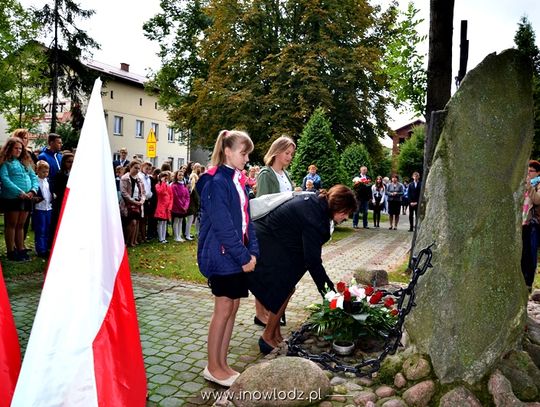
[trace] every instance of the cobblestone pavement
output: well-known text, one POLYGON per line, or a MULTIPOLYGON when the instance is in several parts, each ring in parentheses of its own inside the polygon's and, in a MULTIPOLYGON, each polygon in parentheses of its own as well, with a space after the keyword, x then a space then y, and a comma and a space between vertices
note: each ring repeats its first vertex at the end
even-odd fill
MULTIPOLYGON (((221 388, 205 381, 201 375, 206 362, 206 343, 207 329, 213 306, 213 298, 208 287, 157 277, 134 273, 133 282, 147 376, 149 396, 148 406, 183 406, 210 405, 215 401, 214 397, 221 388)), ((324 264, 332 280, 336 281, 351 274, 356 268, 379 269, 388 269, 402 262, 408 251, 412 234, 404 230, 391 231, 382 229, 358 229, 353 235, 333 244, 326 245, 323 250, 324 264)), ((260 358, 257 342, 262 329, 253 324, 254 309, 253 296, 241 302, 230 347, 229 362, 234 368, 241 371, 260 358)), ((43 279, 35 275, 6 281, 14 315, 20 335, 21 346, 25 349, 39 299, 43 279)), ((307 316, 306 306, 321 300, 308 273, 298 286, 287 311, 287 324, 285 334, 299 327, 307 316)))

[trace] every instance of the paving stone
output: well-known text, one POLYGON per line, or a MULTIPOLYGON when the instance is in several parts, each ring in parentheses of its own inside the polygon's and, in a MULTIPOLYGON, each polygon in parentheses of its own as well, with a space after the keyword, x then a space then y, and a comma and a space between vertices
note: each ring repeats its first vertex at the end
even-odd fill
POLYGON ((171 381, 171 377, 167 375, 163 374, 157 374, 152 377, 152 381, 159 384, 163 384, 167 383, 171 381))
POLYGON ((176 393, 177 393, 178 389, 176 386, 173 386, 169 384, 165 384, 161 386, 160 386, 155 389, 155 393, 165 396, 170 396, 176 393))
POLYGON ((146 369, 147 372, 154 373, 158 374, 167 371, 167 368, 160 365, 152 365, 146 369))

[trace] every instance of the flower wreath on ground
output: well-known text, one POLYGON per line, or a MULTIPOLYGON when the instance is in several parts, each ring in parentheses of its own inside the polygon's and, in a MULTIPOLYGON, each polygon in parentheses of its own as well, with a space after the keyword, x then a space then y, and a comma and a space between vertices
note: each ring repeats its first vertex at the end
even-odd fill
POLYGON ((313 304, 307 307, 312 312, 308 322, 312 325, 311 330, 329 340, 355 341, 361 337, 366 336, 384 338, 392 329, 395 325, 399 311, 395 308, 395 300, 390 293, 375 289, 372 285, 359 286, 353 278, 349 286, 341 280, 336 286, 337 292, 330 290, 326 293, 322 304, 313 304))

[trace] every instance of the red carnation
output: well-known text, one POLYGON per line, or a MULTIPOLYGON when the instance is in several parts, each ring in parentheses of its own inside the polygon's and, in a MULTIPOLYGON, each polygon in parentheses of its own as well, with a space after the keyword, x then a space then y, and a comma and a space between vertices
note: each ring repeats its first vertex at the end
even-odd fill
POLYGON ((381 291, 377 291, 371 296, 369 301, 371 305, 372 304, 376 304, 379 303, 383 296, 383 292, 381 291))
POLYGON ((374 290, 373 286, 369 285, 368 284, 365 288, 365 293, 367 296, 371 296, 374 292, 374 290))
POLYGON ((351 294, 349 290, 347 289, 345 289, 344 293, 343 291, 344 301, 348 302, 351 301, 351 294))
POLYGON ((392 309, 390 312, 391 315, 394 316, 398 315, 399 311, 396 309, 392 309))
POLYGON ((337 298, 335 298, 331 300, 329 304, 329 308, 332 309, 336 309, 337 307, 337 298))
POLYGON ((385 299, 384 304, 385 307, 390 308, 394 305, 395 302, 393 298, 389 297, 390 298, 385 299))
POLYGON ((339 293, 343 293, 347 288, 346 283, 341 281, 337 283, 337 290, 339 293))

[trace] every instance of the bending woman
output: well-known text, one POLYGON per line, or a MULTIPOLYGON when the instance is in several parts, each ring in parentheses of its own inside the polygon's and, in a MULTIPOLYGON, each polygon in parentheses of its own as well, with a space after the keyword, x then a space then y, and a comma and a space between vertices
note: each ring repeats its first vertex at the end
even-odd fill
POLYGON ((299 195, 281 205, 264 217, 254 222, 259 245, 260 255, 254 273, 249 274, 249 288, 255 296, 269 311, 268 321, 259 342, 261 352, 267 354, 283 340, 280 330, 280 317, 284 312, 297 284, 308 270, 322 295, 326 285, 333 290, 333 285, 322 264, 321 253, 322 245, 330 239, 331 220, 338 224, 342 222, 357 208, 354 193, 345 185, 336 185, 328 191, 322 190, 320 194, 299 195))

